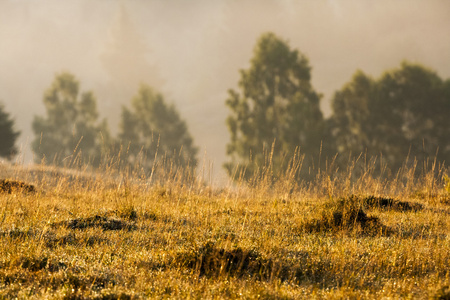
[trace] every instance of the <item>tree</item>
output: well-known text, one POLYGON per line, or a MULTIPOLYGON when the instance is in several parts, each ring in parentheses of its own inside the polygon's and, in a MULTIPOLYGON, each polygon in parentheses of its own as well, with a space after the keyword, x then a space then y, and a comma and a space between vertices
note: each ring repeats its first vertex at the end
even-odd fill
POLYGON ((119 131, 119 137, 125 157, 126 163, 132 166, 138 163, 143 166, 146 171, 151 170, 156 159, 163 158, 169 163, 179 167, 188 168, 194 168, 197 163, 196 155, 198 150, 193 144, 193 140, 189 132, 185 121, 181 119, 179 114, 173 105, 167 105, 162 95, 156 92, 146 85, 142 85, 139 90, 137 95, 131 100, 131 109, 124 107, 122 109, 122 116, 119 131))
MULTIPOLYGON (((332 138, 327 141, 333 145, 327 145, 331 149, 330 154, 345 153, 357 156, 366 151, 370 140, 370 133, 372 126, 369 122, 369 98, 373 94, 374 84, 373 80, 361 71, 357 71, 353 77, 350 83, 346 84, 341 90, 336 92, 332 101, 332 107, 333 115, 327 120, 329 133, 332 138)), ((341 166, 348 164, 348 157, 344 155, 338 156, 338 161, 341 166)))
POLYGON ((272 33, 266 33, 261 36, 257 42, 250 64, 250 68, 246 70, 241 70, 241 78, 239 82, 240 92, 233 90, 229 90, 229 96, 225 103, 231 110, 231 114, 227 119, 227 123, 231 136, 231 140, 227 146, 227 153, 232 160, 224 165, 230 175, 234 173, 237 167, 241 170, 246 169, 249 177, 259 168, 265 166, 269 155, 273 153, 272 160, 273 166, 282 168, 284 158, 293 155, 297 147, 308 157, 304 163, 304 169, 308 167, 314 154, 319 152, 324 123, 322 114, 319 106, 320 96, 312 87, 310 81, 310 68, 307 58, 297 50, 291 50, 287 42, 282 40, 272 33))
POLYGON ((35 134, 35 138, 32 144, 32 148, 36 156, 35 159, 37 163, 43 159, 50 161, 60 166, 73 166, 75 162, 82 163, 89 163, 96 167, 100 164, 102 152, 108 144, 110 140, 109 131, 105 120, 98 122, 98 114, 96 106, 96 100, 92 92, 79 93, 79 83, 71 73, 63 73, 57 75, 51 87, 45 92, 43 101, 46 109, 46 117, 35 116, 32 125, 33 130, 35 134))
POLYGON ((3 104, 0 104, 0 142, 1 140, 0 149, 0 157, 3 157, 9 160, 13 158, 13 156, 17 154, 17 148, 15 145, 17 139, 20 134, 20 131, 15 131, 14 126, 14 120, 10 116, 5 110, 3 104))
POLYGON ((450 118, 450 95, 447 85, 435 72, 419 65, 405 62, 397 69, 386 72, 377 80, 372 80, 360 72, 355 75, 350 83, 344 86, 342 90, 337 92, 332 101, 333 114, 332 118, 335 124, 334 136, 338 145, 339 152, 356 154, 365 153, 370 157, 374 156, 383 157, 391 170, 397 170, 404 163, 407 156, 421 160, 435 157, 441 161, 450 161, 450 118))

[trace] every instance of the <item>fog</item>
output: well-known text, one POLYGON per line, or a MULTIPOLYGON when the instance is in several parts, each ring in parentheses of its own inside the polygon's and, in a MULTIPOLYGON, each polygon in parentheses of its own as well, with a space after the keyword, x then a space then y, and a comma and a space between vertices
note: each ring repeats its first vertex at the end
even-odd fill
POLYGON ((73 73, 80 82, 82 91, 92 90, 96 96, 101 117, 106 117, 113 134, 117 131, 121 106, 126 105, 137 91, 140 83, 147 83, 165 95, 167 101, 174 103, 187 123, 196 145, 201 149, 199 157, 202 162, 205 152, 207 160, 212 161, 216 175, 222 176, 221 165, 226 160, 225 149, 229 136, 225 123, 228 110, 224 105, 228 89, 237 87, 240 69, 248 67, 257 38, 264 32, 271 31, 289 42, 290 46, 298 49, 309 58, 312 69, 312 85, 323 95, 321 106, 326 117, 330 112, 329 103, 334 91, 342 87, 358 68, 375 77, 387 70, 398 67, 402 60, 420 63, 435 70, 444 78, 450 78, 450 0, 363 1, 316 1, 284 0, 263 1, 189 0, 148 0, 144 1, 92 0, 49 1, 43 0, 0 0, 0 100, 16 121, 16 128, 21 131, 19 143, 21 150, 20 160, 26 164, 33 160, 29 145, 34 137, 31 128, 33 115, 44 114, 42 99, 44 91, 49 88, 56 74, 65 71, 73 73))

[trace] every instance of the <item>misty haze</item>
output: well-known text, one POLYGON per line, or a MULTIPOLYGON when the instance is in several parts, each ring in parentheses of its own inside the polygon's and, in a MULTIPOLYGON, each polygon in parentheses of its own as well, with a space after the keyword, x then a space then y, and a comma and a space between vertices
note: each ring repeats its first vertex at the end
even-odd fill
POLYGON ((252 1, 11 1, 0 1, 0 100, 15 121, 15 128, 20 131, 18 161, 27 164, 34 160, 29 146, 34 138, 31 126, 34 115, 44 115, 43 95, 58 74, 69 72, 79 81, 81 91, 92 91, 97 100, 97 107, 101 118, 106 118, 113 136, 118 132, 122 106, 127 106, 144 83, 163 95, 168 104, 173 104, 186 122, 198 151, 199 165, 204 160, 214 162, 214 172, 220 181, 226 176, 222 166, 226 159, 226 146, 230 137, 225 121, 230 112, 225 103, 229 89, 237 89, 241 69, 248 69, 256 41, 264 32, 272 32, 305 55, 311 67, 311 85, 321 96, 320 107, 325 117, 331 114, 330 101, 334 93, 350 80, 357 69, 377 79, 386 70, 398 68, 402 61, 420 64, 433 70, 442 78, 450 78, 450 3, 445 1, 252 1))

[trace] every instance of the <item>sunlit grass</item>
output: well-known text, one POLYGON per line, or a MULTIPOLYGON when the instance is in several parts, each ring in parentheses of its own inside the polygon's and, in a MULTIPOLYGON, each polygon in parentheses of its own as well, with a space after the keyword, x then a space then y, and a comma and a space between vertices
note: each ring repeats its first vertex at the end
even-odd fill
POLYGON ((270 170, 261 171, 249 186, 243 182, 230 183, 228 187, 214 188, 207 184, 208 180, 173 168, 165 173, 161 168, 153 178, 143 176, 137 171, 125 173, 106 168, 95 171, 58 169, 46 166, 23 167, 3 165, 1 170, 4 178, 34 184, 35 192, 20 187, 0 193, 0 298, 130 299, 149 298, 231 298, 283 298, 288 299, 339 298, 426 298, 447 299, 450 295, 450 196, 445 169, 433 166, 421 175, 407 167, 390 179, 375 176, 372 166, 355 178, 350 167, 347 174, 337 173, 331 169, 318 173, 315 182, 297 182, 289 171, 274 182, 270 170))

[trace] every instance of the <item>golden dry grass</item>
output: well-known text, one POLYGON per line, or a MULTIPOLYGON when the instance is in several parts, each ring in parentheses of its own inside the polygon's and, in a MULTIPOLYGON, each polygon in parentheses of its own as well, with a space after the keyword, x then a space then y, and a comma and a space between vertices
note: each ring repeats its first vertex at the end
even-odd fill
POLYGON ((35 186, 36 192, 20 189, 0 193, 0 298, 99 299, 140 299, 148 298, 179 299, 343 299, 349 299, 450 298, 450 189, 444 178, 444 170, 433 169, 421 176, 413 176, 411 170, 404 170, 391 180, 378 179, 367 171, 357 178, 324 172, 311 184, 297 184, 288 176, 274 182, 262 176, 249 187, 242 183, 217 190, 204 184, 202 179, 182 181, 176 172, 161 177, 158 182, 150 184, 148 179, 131 175, 127 176, 112 172, 91 173, 60 170, 44 166, 29 168, 3 166, 1 172, 6 179, 22 181, 35 186))

